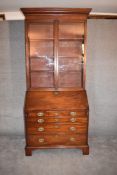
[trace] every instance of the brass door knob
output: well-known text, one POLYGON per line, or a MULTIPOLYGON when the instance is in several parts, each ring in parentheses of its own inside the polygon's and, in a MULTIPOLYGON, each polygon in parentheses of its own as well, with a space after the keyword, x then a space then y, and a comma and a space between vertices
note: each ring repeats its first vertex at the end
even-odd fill
POLYGON ((73 127, 70 127, 71 132, 72 131, 75 131, 76 129, 76 128, 72 126, 73 127))
POLYGON ((70 118, 71 123, 72 122, 76 122, 76 118, 72 117, 74 118, 70 118))
POLYGON ((44 131, 44 127, 39 127, 38 130, 39 131, 41 132, 44 131))
POLYGON ((76 140, 73 136, 72 138, 71 136, 70 141, 74 142, 76 140))
POLYGON ((76 116, 77 114, 77 112, 72 112, 74 111, 70 112, 71 117, 72 116, 76 116))
POLYGON ((43 112, 39 112, 38 111, 37 116, 41 117, 45 115, 44 114, 43 112))
POLYGON ((38 123, 44 123, 44 119, 38 119, 38 123))
POLYGON ((38 142, 39 140, 39 143, 43 143, 45 141, 44 138, 39 138, 38 142))

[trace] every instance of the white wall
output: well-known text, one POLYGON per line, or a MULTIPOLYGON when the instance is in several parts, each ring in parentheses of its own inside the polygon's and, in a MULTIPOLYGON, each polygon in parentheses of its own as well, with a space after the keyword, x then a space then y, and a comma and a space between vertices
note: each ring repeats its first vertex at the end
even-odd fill
POLYGON ((25 56, 24 47, 25 49, 24 42, 24 25, 23 21, 19 22, 1 22, 0 25, 0 134, 23 134, 23 128, 24 130, 23 121, 23 105, 25 90, 25 56))
POLYGON ((89 20, 88 23, 88 40, 87 61, 87 90, 89 99, 90 109, 90 133, 94 135, 116 135, 117 133, 117 20, 89 20))

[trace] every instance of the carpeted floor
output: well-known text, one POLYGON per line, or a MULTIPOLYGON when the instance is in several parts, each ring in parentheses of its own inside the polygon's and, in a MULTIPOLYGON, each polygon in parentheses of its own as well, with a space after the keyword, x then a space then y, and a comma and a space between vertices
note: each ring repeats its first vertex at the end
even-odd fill
POLYGON ((24 148, 25 142, 24 138, 20 137, 21 136, 14 137, 10 137, 0 136, 0 175, 117 175, 117 138, 113 137, 105 138, 96 137, 98 138, 91 138, 89 139, 90 147, 90 155, 88 156, 83 156, 80 150, 73 149, 67 150, 69 149, 60 149, 46 150, 42 150, 34 151, 32 157, 26 157, 24 154, 24 148))

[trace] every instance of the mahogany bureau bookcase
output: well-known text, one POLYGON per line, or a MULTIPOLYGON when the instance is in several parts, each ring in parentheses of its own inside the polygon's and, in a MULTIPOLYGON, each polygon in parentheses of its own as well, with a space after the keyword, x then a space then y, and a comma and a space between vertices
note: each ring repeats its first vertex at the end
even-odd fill
POLYGON ((24 110, 25 127, 26 143, 25 152, 27 156, 31 156, 33 150, 37 149, 52 148, 77 148, 81 149, 84 155, 89 154, 88 137, 88 132, 89 110, 87 96, 85 88, 86 66, 86 40, 87 20, 90 10, 92 9, 88 8, 83 9, 81 8, 23 8, 21 9, 25 16, 25 29, 26 51, 26 66, 27 88, 24 110))

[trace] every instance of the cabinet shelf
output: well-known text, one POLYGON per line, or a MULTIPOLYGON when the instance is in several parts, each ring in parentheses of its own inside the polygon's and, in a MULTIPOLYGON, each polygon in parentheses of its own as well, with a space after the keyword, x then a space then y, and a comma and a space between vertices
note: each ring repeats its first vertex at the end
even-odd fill
POLYGON ((70 59, 75 58, 80 59, 78 58, 83 56, 82 55, 81 53, 78 57, 78 55, 76 56, 57 56, 60 58, 72 58, 70 59))
POLYGON ((37 41, 35 42, 42 41, 51 41, 55 39, 53 38, 44 38, 32 39, 28 38, 29 41, 37 41))
MULTIPOLYGON (((58 38, 59 41, 76 41, 81 40, 79 41, 84 41, 84 38, 58 38)), ((55 39, 53 38, 44 38, 32 39, 28 38, 29 41, 36 41, 34 42, 43 41, 51 41, 55 39)))
POLYGON ((84 38, 59 38, 60 41, 80 41, 78 40, 83 41, 84 41, 84 38))
MULTIPOLYGON (((44 58, 50 58, 50 59, 54 59, 54 56, 31 56, 29 57, 30 59, 41 59, 42 58, 44 59, 44 58)), ((81 54, 79 56, 77 55, 77 56, 58 56, 58 58, 63 58, 64 59, 64 58, 71 58, 72 59, 72 58, 80 59, 81 57, 83 57, 83 54, 81 54), (80 57, 80 58, 79 57, 80 57)))
MULTIPOLYGON (((42 72, 40 73, 45 72, 43 73, 48 72, 54 73, 54 70, 30 70, 30 73, 37 73, 42 72)), ((60 70, 60 68, 58 72, 61 73, 77 73, 81 71, 79 70, 60 70)))
POLYGON ((54 56, 31 56, 28 58, 33 59, 39 59, 44 58, 42 59, 49 58, 47 59, 51 58, 49 59, 54 59, 54 56))
POLYGON ((59 70, 60 73, 76 73, 80 72, 80 70, 59 70))
POLYGON ((42 73, 45 72, 43 73, 48 72, 54 73, 54 70, 30 70, 30 73, 39 73, 40 72, 42 73))

